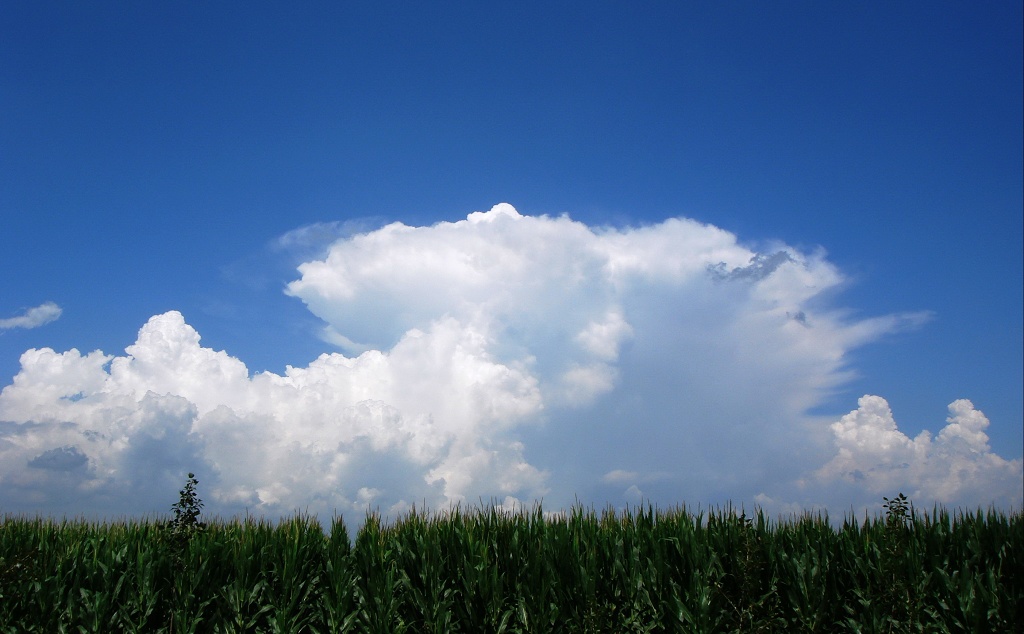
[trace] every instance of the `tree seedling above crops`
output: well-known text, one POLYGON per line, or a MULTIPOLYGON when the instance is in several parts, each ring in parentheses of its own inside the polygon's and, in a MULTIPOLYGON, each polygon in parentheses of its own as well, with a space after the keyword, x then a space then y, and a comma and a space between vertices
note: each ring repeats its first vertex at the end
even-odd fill
POLYGON ((205 528, 205 523, 199 521, 199 516, 204 505, 197 492, 198 481, 194 473, 189 472, 187 481, 184 487, 179 493, 179 501, 170 507, 175 517, 168 523, 173 535, 187 540, 191 535, 205 528))
POLYGON ((901 491, 896 497, 890 500, 888 497, 883 497, 884 502, 883 506, 886 510, 886 525, 890 530, 903 529, 913 522, 913 507, 906 497, 901 491))

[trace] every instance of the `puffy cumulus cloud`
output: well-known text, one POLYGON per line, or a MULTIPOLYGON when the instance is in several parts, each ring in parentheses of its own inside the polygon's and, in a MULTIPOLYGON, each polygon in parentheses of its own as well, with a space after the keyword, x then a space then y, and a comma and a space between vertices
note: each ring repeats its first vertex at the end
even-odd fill
POLYGON ((990 422, 969 400, 961 399, 950 404, 946 426, 934 437, 927 429, 912 439, 901 432, 885 399, 867 394, 859 400, 859 407, 831 425, 836 451, 835 456, 814 474, 815 485, 831 487, 843 483, 878 499, 883 495, 902 491, 912 499, 934 501, 945 505, 975 507, 980 504, 993 503, 1020 508, 1024 494, 1024 461, 1007 460, 992 452, 985 431, 990 422))
POLYGON ((46 302, 38 306, 27 310, 21 315, 4 319, 0 319, 0 330, 4 330, 16 328, 22 328, 29 329, 38 327, 57 320, 62 315, 62 309, 56 304, 52 302, 46 302))
MULTIPOLYGON (((845 359, 849 350, 925 320, 923 313, 856 319, 829 304, 824 293, 844 280, 822 252, 805 253, 783 245, 755 252, 721 229, 679 217, 635 228, 594 228, 566 217, 527 216, 504 204, 461 220, 414 228, 397 222, 368 232, 330 226, 282 237, 282 243, 320 244, 285 290, 323 320, 324 343, 339 348, 302 367, 251 375, 240 359, 202 346, 198 333, 176 311, 152 317, 123 355, 28 350, 15 379, 0 396, 0 506, 68 511, 70 502, 123 512, 161 511, 187 470, 200 474, 210 511, 361 513, 369 506, 393 513, 424 502, 435 508, 454 502, 494 501, 511 510, 543 499, 547 509, 583 503, 770 501, 810 494, 809 477, 846 483, 828 422, 806 415, 851 375, 845 359)), ((979 421, 966 413, 932 445, 979 447, 979 421)), ((885 427, 877 441, 901 446, 885 427)), ((926 472, 921 483, 937 486, 934 472, 926 472)), ((861 462, 877 454, 851 453, 861 462)), ((848 498, 828 499, 842 509, 848 498)))
POLYGON ((503 432, 516 421, 536 414, 542 406, 535 379, 523 371, 492 361, 479 334, 441 319, 426 331, 411 330, 388 352, 371 351, 354 358, 326 353, 305 368, 288 368, 284 376, 264 372, 251 377, 239 359, 201 346, 199 334, 175 311, 150 318, 124 356, 32 349, 21 356, 21 370, 0 395, 0 478, 2 507, 59 510, 75 499, 81 511, 158 512, 184 471, 197 471, 204 479, 212 509, 230 512, 246 508, 285 513, 298 508, 329 514, 335 511, 361 513, 370 505, 387 510, 423 501, 436 505, 488 496, 492 492, 534 498, 544 495, 544 474, 523 460, 523 446, 503 432))

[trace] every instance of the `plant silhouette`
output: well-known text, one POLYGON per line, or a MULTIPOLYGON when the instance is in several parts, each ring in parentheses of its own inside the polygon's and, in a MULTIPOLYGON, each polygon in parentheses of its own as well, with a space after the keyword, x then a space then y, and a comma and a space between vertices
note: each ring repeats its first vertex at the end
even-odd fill
POLYGON ((189 472, 185 487, 179 491, 179 501, 172 505, 171 509, 174 515, 173 519, 169 523, 169 527, 174 535, 187 541, 193 534, 204 529, 206 524, 198 520, 204 505, 197 491, 198 482, 194 473, 189 472))

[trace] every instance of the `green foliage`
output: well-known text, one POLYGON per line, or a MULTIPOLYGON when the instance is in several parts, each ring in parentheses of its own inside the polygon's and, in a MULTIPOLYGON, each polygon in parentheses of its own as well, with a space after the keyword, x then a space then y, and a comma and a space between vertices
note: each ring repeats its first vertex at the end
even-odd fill
POLYGON ((883 497, 884 502, 883 507, 885 510, 885 523, 887 531, 891 534, 895 534, 899 535, 913 526, 913 509, 907 497, 901 492, 891 500, 887 497, 883 497))
POLYGON ((648 507, 625 511, 574 509, 562 514, 458 509, 435 515, 415 510, 391 525, 372 514, 352 541, 341 518, 334 518, 326 533, 317 519, 301 515, 274 523, 250 519, 200 523, 198 513, 195 478, 190 476, 178 505, 182 548, 170 547, 168 522, 90 523, 7 517, 0 524, 0 632, 532 632, 1015 632, 1024 618, 1024 517, 995 511, 952 514, 942 509, 918 514, 903 496, 886 501, 884 517, 833 525, 826 516, 810 515, 772 522, 760 512, 659 510, 648 507))
POLYGON ((195 478, 195 474, 190 472, 184 488, 179 492, 179 501, 171 506, 173 517, 168 523, 168 527, 177 538, 188 540, 196 533, 204 529, 206 525, 198 520, 204 504, 197 493, 198 480, 195 478))

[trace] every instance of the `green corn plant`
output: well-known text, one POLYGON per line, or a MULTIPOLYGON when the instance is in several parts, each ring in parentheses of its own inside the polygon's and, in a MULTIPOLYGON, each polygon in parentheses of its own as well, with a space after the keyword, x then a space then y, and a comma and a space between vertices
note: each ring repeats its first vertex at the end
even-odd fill
POLYGON ((558 607, 556 603, 556 564, 550 544, 551 523, 545 520, 542 507, 538 504, 533 510, 516 516, 516 529, 506 544, 507 555, 512 571, 511 577, 512 599, 514 606, 514 620, 509 626, 511 631, 533 632, 543 634, 554 631, 558 622, 558 607))
POLYGON ((217 633, 266 631, 267 627, 266 620, 273 607, 267 596, 268 581, 264 564, 272 548, 269 537, 273 529, 263 521, 257 522, 247 517, 244 521, 231 523, 221 527, 214 527, 227 544, 224 550, 225 564, 232 571, 222 583, 215 602, 218 612, 214 629, 217 633))
POLYGON ((750 517, 729 507, 704 513, 646 508, 598 512, 580 508, 549 517, 539 509, 511 514, 498 508, 458 509, 436 515, 415 511, 386 526, 377 515, 369 516, 352 544, 341 518, 334 519, 328 536, 314 518, 299 516, 273 524, 263 521, 211 521, 181 542, 173 542, 166 522, 147 521, 104 524, 4 517, 0 524, 0 632, 479 632, 926 632, 1020 632, 1024 560, 1024 517, 994 511, 917 513, 904 497, 886 500, 885 516, 834 525, 824 516, 807 515, 769 523, 760 512, 750 517))
POLYGON ((270 616, 271 632, 295 632, 304 631, 320 623, 321 615, 317 605, 321 598, 321 582, 326 573, 325 541, 322 529, 316 519, 308 516, 299 516, 279 522, 274 535, 274 547, 270 550, 271 562, 269 593, 271 602, 274 608, 270 616))
POLYGON ((0 553, 0 623, 17 623, 24 617, 22 597, 25 588, 30 587, 38 580, 39 574, 37 563, 38 550, 25 539, 24 531, 7 530, 14 529, 9 521, 5 521, 0 527, 0 545, 5 546, 0 553))
POLYGON ((126 557, 129 563, 126 587, 118 606, 114 629, 129 633, 141 633, 154 631, 157 627, 158 616, 161 612, 162 576, 160 571, 170 567, 162 552, 154 546, 155 541, 153 527, 148 525, 139 526, 135 525, 127 533, 128 551, 126 557))
POLYGON ((429 517, 418 514, 415 508, 394 531, 395 555, 401 571, 402 584, 405 588, 403 607, 404 620, 419 624, 419 631, 427 633, 439 633, 452 631, 453 623, 454 594, 453 581, 446 576, 444 568, 446 555, 434 533, 434 523, 429 517))
POLYGON ((461 543, 461 551, 464 555, 461 564, 461 574, 456 589, 459 604, 463 607, 463 616, 462 627, 468 631, 483 631, 496 630, 506 618, 509 608, 504 605, 504 580, 495 561, 490 532, 492 528, 490 519, 476 513, 467 515, 464 523, 457 524, 460 528, 457 538, 461 543))
POLYGON ((400 617, 403 588, 403 579, 393 555, 390 532, 384 528, 378 515, 370 514, 357 535, 353 552, 352 562, 357 578, 355 592, 358 609, 354 621, 357 631, 378 634, 406 632, 408 625, 400 617))
POLYGON ((352 632, 358 615, 356 594, 357 588, 357 577, 353 562, 352 550, 347 528, 342 517, 338 516, 333 519, 327 545, 327 555, 325 563, 325 577, 322 612, 327 632, 352 632))

